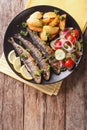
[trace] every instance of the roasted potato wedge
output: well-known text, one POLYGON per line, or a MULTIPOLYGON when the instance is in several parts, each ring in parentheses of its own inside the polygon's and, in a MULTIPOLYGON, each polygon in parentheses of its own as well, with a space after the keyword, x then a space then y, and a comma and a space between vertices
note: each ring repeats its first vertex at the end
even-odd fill
POLYGON ((32 30, 38 32, 42 32, 42 28, 33 26, 29 24, 28 23, 28 27, 32 30))
POLYGON ((48 13, 44 13, 43 18, 55 18, 57 14, 53 12, 46 12, 48 13))
POLYGON ((59 15, 58 15, 52 20, 53 21, 48 24, 53 27, 57 25, 58 25, 59 21, 59 15))
POLYGON ((66 19, 66 14, 60 16, 60 21, 59 26, 60 30, 64 30, 65 29, 66 19))
POLYGON ((42 16, 42 12, 37 11, 33 13, 30 17, 31 18, 41 19, 43 15, 42 16))
POLYGON ((42 27, 43 25, 42 21, 38 19, 34 18, 30 18, 28 19, 27 20, 27 24, 31 24, 29 25, 37 27, 42 27))
POLYGON ((48 25, 44 25, 46 26, 43 26, 43 30, 47 31, 45 32, 49 34, 54 34, 58 33, 59 29, 59 27, 53 27, 48 25))
POLYGON ((42 19, 42 20, 44 24, 49 24, 51 21, 51 19, 49 18, 46 18, 42 19))
POLYGON ((40 37, 43 41, 47 41, 47 38, 46 31, 42 30, 44 31, 40 32, 40 37))

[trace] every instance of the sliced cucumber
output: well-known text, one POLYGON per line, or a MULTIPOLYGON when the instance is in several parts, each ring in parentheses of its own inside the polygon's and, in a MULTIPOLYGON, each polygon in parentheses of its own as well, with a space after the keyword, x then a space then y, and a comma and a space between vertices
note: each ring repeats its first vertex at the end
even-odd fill
POLYGON ((55 51, 55 58, 58 60, 63 60, 65 57, 65 52, 61 49, 59 49, 55 51))

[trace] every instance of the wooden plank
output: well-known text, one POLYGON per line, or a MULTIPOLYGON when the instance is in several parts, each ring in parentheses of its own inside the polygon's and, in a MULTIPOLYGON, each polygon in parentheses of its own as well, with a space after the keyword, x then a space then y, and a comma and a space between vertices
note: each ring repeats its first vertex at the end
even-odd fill
POLYGON ((81 61, 80 65, 79 66, 72 75, 68 78, 67 77, 66 92, 66 130, 86 130, 87 128, 87 58, 86 60, 87 54, 87 39, 86 37, 86 41, 83 58, 81 61))
POLYGON ((85 110, 84 108, 85 112, 84 115, 85 113, 85 130, 87 130, 87 23, 86 25, 86 29, 84 37, 85 45, 84 49, 85 48, 84 55, 83 59, 84 58, 85 65, 84 78, 83 76, 84 80, 84 85, 83 83, 84 89, 84 100, 85 110))
MULTIPOLYGON (((3 74, 0 74, 0 130, 23 130, 23 113, 24 115, 23 110, 23 84, 19 82, 18 81, 13 79, 8 76, 5 75, 5 78, 3 74)), ((0 22, 1 20, 0 25, 0 57, 3 51, 3 40, 6 29, 11 20, 24 8, 24 0, 22 2, 21 0, 17 1, 11 0, 12 1, 8 0, 4 0, 6 1, 1 0, 0 3, 0 22)))
POLYGON ((32 88, 29 88, 29 87, 25 85, 24 90, 24 97, 25 101, 24 112, 25 113, 24 118, 24 130, 49 130, 47 129, 52 130, 64 130, 64 126, 65 126, 64 122, 65 114, 65 87, 62 87, 60 91, 58 96, 48 96, 37 91, 32 88))
POLYGON ((19 129, 23 130, 23 85, 19 82, 7 76, 5 76, 4 88, 3 107, 2 117, 3 125, 3 130, 8 130, 6 129, 11 130, 21 130, 19 129))
POLYGON ((2 118, 3 106, 3 93, 4 81, 4 75, 2 74, 0 74, 0 130, 2 130, 2 118))

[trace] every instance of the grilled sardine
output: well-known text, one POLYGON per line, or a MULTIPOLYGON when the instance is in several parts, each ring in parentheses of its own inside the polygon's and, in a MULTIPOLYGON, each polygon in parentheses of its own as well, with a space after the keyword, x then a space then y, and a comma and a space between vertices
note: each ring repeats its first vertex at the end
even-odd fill
POLYGON ((31 53, 29 53, 21 46, 16 43, 12 37, 7 41, 12 44, 14 48, 20 57, 21 61, 25 64, 28 71, 29 71, 33 78, 36 83, 41 83, 41 73, 39 73, 40 71, 39 67, 37 65, 35 59, 29 54, 31 53))
POLYGON ((28 27, 27 29, 32 39, 34 44, 35 44, 37 48, 39 48, 43 54, 46 58, 50 58, 48 59, 49 63, 56 74, 59 74, 60 72, 60 65, 59 61, 58 61, 53 57, 54 53, 54 52, 50 46, 45 43, 47 42, 42 41, 39 37, 39 36, 34 34, 28 27))
POLYGON ((29 41, 25 39, 19 34, 15 34, 15 38, 20 39, 18 40, 22 41, 23 45, 28 49, 30 49, 27 51, 30 51, 31 55, 35 58, 39 66, 42 71, 43 76, 45 80, 49 80, 50 76, 50 65, 46 62, 46 58, 45 60, 42 54, 38 49, 39 48, 37 48, 29 41))

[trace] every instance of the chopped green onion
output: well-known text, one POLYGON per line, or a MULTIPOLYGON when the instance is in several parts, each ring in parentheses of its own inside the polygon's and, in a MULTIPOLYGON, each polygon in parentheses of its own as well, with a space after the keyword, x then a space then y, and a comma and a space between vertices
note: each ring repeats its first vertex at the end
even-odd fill
POLYGON ((22 27, 25 28, 27 27, 27 23, 26 22, 22 22, 22 27))
POLYGON ((23 53, 21 55, 22 58, 27 58, 27 55, 23 53))
POLYGON ((81 38, 79 41, 81 45, 81 48, 83 48, 83 42, 81 38))
POLYGON ((22 45, 23 44, 22 41, 19 41, 19 44, 22 45))
POLYGON ((82 39, 80 39, 79 42, 82 43, 82 39))
POLYGON ((51 58, 54 58, 55 57, 53 53, 52 55, 51 55, 44 60, 47 61, 51 58))
POLYGON ((50 70, 51 66, 49 64, 47 70, 50 70))
POLYGON ((28 36, 28 32, 26 31, 21 30, 20 33, 22 36, 28 36))
POLYGON ((53 54, 50 55, 49 58, 54 58, 55 56, 54 52, 53 54))
POLYGON ((51 36, 51 34, 47 33, 46 34, 47 38, 50 38, 51 36))
POLYGON ((64 67, 65 68, 61 68, 61 72, 66 71, 66 68, 64 67))
POLYGON ((42 70, 38 70, 34 75, 36 76, 40 76, 41 75, 43 71, 42 70))
POLYGON ((54 9, 54 13, 56 14, 60 11, 59 10, 54 9))
POLYGON ((34 31, 33 33, 36 35, 38 35, 38 32, 34 31))
POLYGON ((30 49, 26 49, 27 53, 28 52, 32 51, 30 49))
POLYGON ((60 18, 61 21, 65 19, 65 17, 61 15, 60 18))

